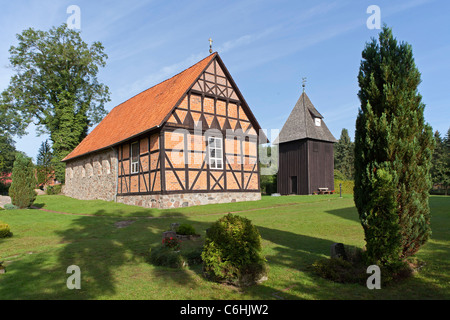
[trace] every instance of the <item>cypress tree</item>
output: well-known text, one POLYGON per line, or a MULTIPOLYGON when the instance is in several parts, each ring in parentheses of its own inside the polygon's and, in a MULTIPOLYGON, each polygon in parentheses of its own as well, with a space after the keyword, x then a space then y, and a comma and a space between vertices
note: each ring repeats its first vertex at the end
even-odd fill
POLYGON ((411 45, 403 42, 399 43, 393 36, 391 29, 385 26, 379 35, 379 42, 374 38, 363 50, 358 79, 360 90, 358 94, 361 105, 356 121, 355 144, 355 181, 354 194, 355 202, 365 234, 368 260, 385 264, 396 262, 414 254, 431 236, 430 220, 430 211, 428 201, 431 184, 430 174, 431 160, 434 144, 433 134, 430 126, 424 122, 424 105, 417 88, 421 81, 419 72, 415 64, 411 45))
POLYGON ((21 208, 26 208, 32 205, 36 197, 36 193, 34 189, 36 188, 36 181, 34 169, 34 166, 31 159, 27 157, 20 153, 17 153, 13 168, 12 175, 12 182, 9 191, 9 195, 11 198, 12 204, 21 208))

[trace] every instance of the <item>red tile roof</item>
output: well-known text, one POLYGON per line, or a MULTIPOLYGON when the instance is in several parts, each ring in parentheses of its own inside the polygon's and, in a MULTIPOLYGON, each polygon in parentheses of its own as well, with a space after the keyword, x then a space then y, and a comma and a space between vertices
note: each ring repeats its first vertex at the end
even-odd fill
POLYGON ((72 152, 61 161, 65 161, 99 150, 111 147, 121 142, 144 132, 162 125, 166 117, 203 72, 216 55, 216 53, 210 55, 196 64, 171 78, 160 83, 135 96, 119 105, 114 108, 72 152))

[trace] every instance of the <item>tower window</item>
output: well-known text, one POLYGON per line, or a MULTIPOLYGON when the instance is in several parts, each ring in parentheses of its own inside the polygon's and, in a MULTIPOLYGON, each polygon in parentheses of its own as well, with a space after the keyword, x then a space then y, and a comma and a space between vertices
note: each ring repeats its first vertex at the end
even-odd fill
POLYGON ((320 127, 321 125, 321 119, 319 118, 315 118, 315 126, 316 126, 320 127))

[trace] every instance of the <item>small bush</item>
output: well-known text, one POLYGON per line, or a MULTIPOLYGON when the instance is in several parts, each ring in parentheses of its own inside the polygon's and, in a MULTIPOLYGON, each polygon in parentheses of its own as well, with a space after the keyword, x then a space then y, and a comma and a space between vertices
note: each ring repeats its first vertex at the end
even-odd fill
POLYGON ((2 238, 11 237, 12 235, 9 225, 5 223, 1 222, 0 223, 0 238, 2 238))
POLYGON ((203 249, 202 247, 198 247, 181 253, 184 259, 188 264, 189 265, 194 265, 201 264, 202 262, 202 257, 201 257, 203 249))
POLYGON ((52 186, 47 186, 46 194, 49 195, 56 195, 60 194, 62 189, 62 185, 60 184, 52 186))
POLYGON ((335 282, 344 283, 357 283, 364 284, 367 278, 366 271, 364 267, 356 265, 349 261, 347 261, 341 258, 331 258, 329 259, 322 259, 317 261, 313 264, 314 272, 321 277, 335 282))
POLYGON ((173 268, 180 268, 184 265, 182 256, 170 248, 165 246, 160 246, 150 250, 150 254, 149 259, 152 264, 157 266, 161 266, 173 268))
POLYGON ((5 210, 3 207, 0 207, 0 211, 5 210))
POLYGON ((11 185, 9 189, 9 195, 11 198, 12 203, 20 208, 27 208, 31 206, 35 200, 37 195, 35 191, 36 184, 36 180, 35 175, 34 166, 31 159, 25 156, 20 153, 17 153, 12 172, 12 181, 11 185))
POLYGON ((180 250, 181 246, 181 241, 176 238, 171 237, 167 237, 162 240, 162 244, 163 246, 173 250, 176 251, 180 250))
POLYGON ((7 204, 5 204, 4 207, 5 210, 16 210, 20 208, 10 203, 7 204))
POLYGON ((182 235, 194 235, 196 234, 196 230, 195 229, 192 225, 188 224, 182 224, 176 229, 176 233, 182 235))
MULTIPOLYGON (((368 266, 375 263, 368 263, 366 252, 359 248, 351 247, 345 247, 347 259, 337 258, 323 259, 316 261, 313 265, 314 272, 321 277, 335 282, 344 283, 357 283, 366 286, 366 282, 370 274, 367 274, 367 270, 368 266)), ((411 276, 414 270, 410 265, 419 265, 420 263, 416 261, 409 262, 403 261, 399 261, 388 265, 379 265, 381 273, 381 285, 383 286, 388 285, 394 281, 397 281, 411 276)))
POLYGON ((261 253, 261 237, 256 227, 248 219, 230 214, 228 214, 217 221, 208 229, 202 254, 203 266, 206 276, 214 281, 227 282, 234 285, 245 286, 253 284, 259 281, 267 272, 265 260, 261 253))

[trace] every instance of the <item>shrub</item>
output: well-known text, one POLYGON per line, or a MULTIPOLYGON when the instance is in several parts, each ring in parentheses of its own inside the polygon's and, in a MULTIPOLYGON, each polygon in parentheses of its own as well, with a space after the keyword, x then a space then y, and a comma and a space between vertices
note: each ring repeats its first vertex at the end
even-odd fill
POLYGON ((341 184, 343 194, 353 194, 354 185, 354 181, 352 180, 339 180, 335 179, 334 182, 334 189, 336 194, 339 194, 339 184, 341 184))
POLYGON ((58 184, 58 185, 51 186, 47 186, 47 190, 46 191, 47 195, 57 195, 61 193, 62 188, 62 184, 58 184))
POLYGON ((20 208, 10 203, 7 204, 5 204, 4 207, 5 210, 16 210, 20 208))
POLYGON ((198 247, 187 251, 184 253, 182 251, 182 256, 186 262, 190 265, 194 265, 201 264, 202 262, 202 258, 201 256, 203 248, 202 247, 198 247))
MULTIPOLYGON (((344 283, 358 283, 366 287, 366 281, 370 275, 367 272, 367 252, 355 247, 345 247, 347 260, 340 258, 321 259, 315 262, 312 266, 315 273, 321 277, 335 282, 344 283)), ((382 286, 388 285, 394 281, 404 279, 412 275, 414 268, 410 265, 418 265, 421 263, 417 261, 408 262, 406 261, 399 261, 386 265, 379 265, 381 273, 380 277, 382 286)))
POLYGON ((176 233, 182 235, 194 235, 196 234, 196 230, 195 229, 192 225, 188 224, 182 224, 176 229, 176 233))
POLYGON ((206 276, 216 281, 223 282, 227 282, 236 285, 242 286, 254 284, 267 273, 265 260, 261 253, 261 237, 256 227, 248 219, 230 214, 228 214, 217 221, 208 230, 202 255, 203 265, 206 276))
POLYGON ((365 284, 368 276, 366 272, 367 267, 364 262, 365 260, 364 252, 358 248, 345 246, 346 259, 340 258, 323 259, 316 261, 313 265, 314 272, 320 276, 326 279, 341 283, 356 283, 365 284))
POLYGON ((0 223, 0 238, 2 238, 11 237, 12 235, 9 225, 5 223, 1 222, 0 223))
POLYGON ((265 194, 269 194, 276 193, 277 191, 277 175, 261 175, 260 181, 261 189, 261 193, 265 194))
POLYGON ((162 240, 162 242, 163 246, 173 250, 176 251, 180 250, 181 246, 181 242, 176 238, 171 237, 167 237, 162 240))
POLYGON ((157 266, 161 266, 173 268, 180 268, 184 265, 183 260, 181 255, 170 248, 166 246, 160 246, 150 250, 150 254, 149 259, 151 263, 157 266))
POLYGON ((36 180, 34 170, 34 166, 30 158, 25 156, 20 153, 17 153, 12 173, 12 182, 9 190, 9 194, 11 198, 12 203, 20 208, 26 208, 32 205, 36 197, 35 186, 36 188, 36 180))

